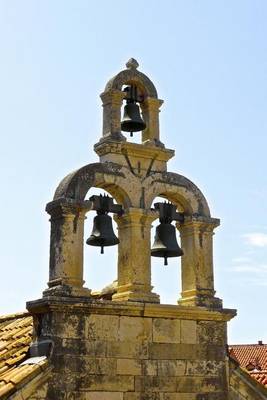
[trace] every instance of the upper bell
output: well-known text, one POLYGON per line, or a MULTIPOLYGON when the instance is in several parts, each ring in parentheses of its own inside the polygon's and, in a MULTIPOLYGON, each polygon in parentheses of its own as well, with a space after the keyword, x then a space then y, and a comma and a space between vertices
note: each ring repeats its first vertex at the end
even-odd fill
POLYGON ((144 130, 146 127, 146 125, 142 118, 140 114, 140 110, 138 104, 134 103, 135 102, 130 102, 125 105, 123 118, 121 122, 121 127, 122 131, 131 132, 136 132, 144 130))
POLYGON ((113 230, 112 222, 112 218, 109 215, 105 214, 98 214, 98 215, 94 217, 94 223, 92 232, 90 236, 87 240, 86 242, 88 245, 97 246, 101 247, 101 254, 105 253, 104 252, 103 248, 106 246, 111 246, 115 245, 119 243, 119 239, 116 236, 113 230))
POLYGON ((176 235, 176 230, 174 226, 170 223, 161 223, 157 226, 153 245, 151 249, 151 255, 157 257, 163 257, 165 261, 163 265, 167 265, 167 257, 178 257, 183 255, 183 251, 179 246, 177 242, 176 235))

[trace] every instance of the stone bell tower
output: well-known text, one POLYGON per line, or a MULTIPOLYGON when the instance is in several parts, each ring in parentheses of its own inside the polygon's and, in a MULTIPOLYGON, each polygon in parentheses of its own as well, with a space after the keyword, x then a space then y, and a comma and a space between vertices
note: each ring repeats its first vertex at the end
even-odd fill
POLYGON ((174 156, 174 151, 167 148, 160 140, 159 113, 163 101, 159 99, 154 85, 148 77, 139 71, 137 61, 131 58, 126 65, 126 69, 120 72, 108 82, 101 96, 103 104, 103 133, 94 147, 100 161, 85 166, 67 175, 61 182, 56 190, 53 201, 47 204, 46 211, 51 215, 50 263, 48 288, 44 291, 41 299, 27 303, 28 310, 34 315, 35 339, 31 347, 32 355, 49 357, 51 372, 42 392, 42 398, 35 394, 34 399, 129 400, 228 400, 228 362, 226 352, 227 337, 226 324, 235 314, 235 310, 223 309, 221 300, 215 296, 213 273, 213 256, 212 251, 213 231, 219 224, 219 220, 211 217, 207 201, 199 189, 187 177, 167 171, 167 161, 174 156), (88 190, 94 187, 104 189, 115 199, 121 210, 112 217, 117 222, 119 242, 118 246, 117 285, 111 300, 95 297, 90 289, 84 287, 83 272, 84 268, 96 269, 95 265, 84 265, 83 259, 84 245, 84 223, 87 213, 98 209, 93 198, 84 200, 88 190), (160 299, 151 286, 151 223, 159 217, 159 209, 151 208, 153 201, 158 195, 173 203, 175 212, 177 230, 180 234, 183 253, 181 260, 181 274, 182 290, 177 305, 160 304, 160 299), (144 121, 141 144, 129 142, 121 132, 121 111, 125 100, 129 102, 129 88, 135 87, 135 99, 140 106, 144 121))

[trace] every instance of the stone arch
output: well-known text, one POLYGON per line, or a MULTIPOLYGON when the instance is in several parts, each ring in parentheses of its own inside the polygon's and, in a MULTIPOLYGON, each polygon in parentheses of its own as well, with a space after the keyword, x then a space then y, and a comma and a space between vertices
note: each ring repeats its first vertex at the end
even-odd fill
POLYGON ((95 163, 87 165, 67 175, 60 183, 55 192, 53 201, 47 205, 46 210, 51 216, 50 266, 49 279, 49 286, 48 293, 54 292, 59 286, 61 291, 67 295, 69 289, 72 294, 85 295, 91 294, 82 287, 84 283, 83 276, 83 259, 84 237, 84 221, 87 213, 91 208, 90 202, 85 201, 85 197, 90 188, 96 187, 101 188, 107 191, 114 197, 118 204, 122 204, 125 209, 131 207, 132 201, 127 192, 127 182, 130 172, 122 166, 111 162, 109 163, 95 163), (63 290, 67 290, 66 294, 63 290))
POLYGON ((87 193, 91 187, 96 187, 101 188, 109 192, 115 199, 119 203, 128 208, 131 204, 131 201, 125 189, 125 173, 121 170, 124 168, 120 165, 112 163, 92 163, 94 164, 89 164, 79 169, 74 171, 65 177, 60 183, 55 191, 54 200, 57 200, 63 198, 71 199, 77 202, 80 202, 84 200, 87 193))
POLYGON ((122 89, 123 85, 134 85, 138 87, 142 93, 143 99, 140 103, 141 110, 147 127, 142 132, 142 143, 150 143, 157 146, 161 145, 159 137, 159 109, 163 102, 162 100, 158 99, 157 91, 152 81, 144 74, 137 70, 138 64, 136 60, 131 59, 126 63, 127 69, 120 72, 107 82, 104 92, 100 95, 103 103, 103 136, 100 142, 112 140, 123 142, 127 139, 121 134, 121 108, 125 97, 125 93, 122 89))
POLYGON ((128 84, 134 84, 142 90, 145 97, 151 97, 156 99, 158 98, 157 91, 153 83, 147 76, 136 69, 132 68, 133 69, 127 69, 120 72, 108 81, 105 87, 105 92, 113 90, 117 90, 121 91, 123 85, 128 84))
POLYGON ((164 197, 177 205, 184 214, 185 218, 183 223, 177 223, 176 225, 181 237, 181 244, 184 254, 181 259, 181 281, 182 291, 179 303, 185 305, 206 305, 210 302, 216 303, 214 296, 213 261, 212 256, 212 238, 214 228, 219 225, 219 220, 211 218, 208 204, 203 194, 200 190, 193 182, 181 175, 169 172, 163 172, 162 174, 157 173, 149 177, 146 183, 149 189, 146 195, 146 207, 150 207, 154 199, 159 196, 164 197))
POLYGON ((182 211, 187 215, 196 215, 210 218, 210 210, 206 199, 198 187, 191 181, 182 175, 170 172, 166 172, 161 174, 158 173, 148 178, 151 182, 146 182, 149 189, 146 194, 146 207, 150 207, 154 199, 158 196, 164 197, 178 206, 182 207, 182 211))

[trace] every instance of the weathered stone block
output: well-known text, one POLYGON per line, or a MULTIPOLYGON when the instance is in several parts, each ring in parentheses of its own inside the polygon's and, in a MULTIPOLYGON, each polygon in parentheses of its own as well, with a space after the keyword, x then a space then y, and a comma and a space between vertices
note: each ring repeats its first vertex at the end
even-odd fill
POLYGON ((164 393, 164 395, 163 400, 196 400, 196 394, 190 393, 164 393))
POLYGON ((186 367, 186 361, 182 360, 160 360, 162 361, 158 361, 158 375, 161 376, 172 377, 185 375, 186 367))
POLYGON ((157 360, 143 360, 142 363, 142 375, 145 375, 154 376, 158 374, 158 364, 157 360))
MULTIPOLYGON (((215 393, 206 393, 202 394, 200 393, 196 395, 196 400, 228 400, 228 394, 225 392, 217 392, 215 393)), ((251 399, 246 399, 249 400, 253 400, 251 399)), ((239 397, 238 400, 240 400, 239 397)))
POLYGON ((145 392, 140 393, 134 392, 136 393, 125 393, 123 399, 124 400, 163 400, 163 394, 159 393, 143 393, 145 392))
POLYGON ((85 357, 87 358, 83 358, 83 369, 79 371, 81 372, 85 372, 89 374, 102 375, 115 375, 116 373, 116 361, 118 361, 114 358, 93 358, 85 357))
POLYGON ((152 318, 131 317, 123 316, 120 317, 119 334, 119 340, 123 341, 128 340, 132 340, 141 341, 148 340, 148 341, 152 340, 152 318))
POLYGON ((180 343, 180 320, 176 319, 175 319, 154 318, 153 321, 153 342, 160 343, 180 343))
POLYGON ((213 376, 217 376, 221 374, 224 367, 224 362, 222 361, 209 361, 204 360, 200 361, 187 361, 186 374, 186 375, 203 376, 208 376, 206 375, 213 376))
POLYGON ((54 334, 63 338, 71 338, 73 339, 78 338, 76 339, 83 337, 84 335, 85 324, 85 320, 84 316, 80 315, 70 314, 65 315, 61 314, 56 314, 58 315, 54 318, 56 323, 52 324, 54 330, 54 334))
POLYGON ((189 343, 193 344, 197 343, 197 325, 196 321, 190 320, 181 320, 181 343, 189 343))
POLYGON ((219 377, 214 377, 207 378, 203 377, 191 377, 181 376, 179 377, 166 379, 166 378, 162 377, 163 381, 165 379, 166 382, 171 382, 170 389, 168 390, 159 390, 162 392, 185 393, 192 393, 196 394, 201 393, 218 392, 222 386, 221 387, 222 383, 219 377))
POLYGON ((140 360, 130 359, 117 359, 117 374, 120 375, 141 375, 141 364, 140 360))
POLYGON ((198 342, 201 343, 206 343, 218 345, 226 345, 227 341, 226 323, 224 322, 212 321, 199 321, 197 325, 197 330, 198 342))
POLYGON ((58 354, 69 355, 87 355, 91 357, 102 357, 106 356, 107 342, 105 341, 95 341, 72 339, 63 339, 61 342, 61 346, 58 342, 58 354))
POLYGON ((219 345, 209 344, 201 344, 197 346, 197 353, 198 357, 197 358, 201 360, 209 360, 224 361, 226 356, 226 348, 219 345))
POLYGON ((85 343, 85 354, 91 357, 102 357, 106 356, 107 350, 107 342, 103 341, 90 341, 86 340, 85 343))
POLYGON ((97 375, 90 375, 88 376, 84 376, 80 381, 80 389, 89 391, 120 392, 134 391, 134 376, 125 376, 119 375, 115 376, 97 375))
POLYGON ((181 344, 177 344, 169 343, 170 344, 162 343, 150 343, 149 346, 149 359, 157 359, 161 360, 163 359, 167 359, 171 360, 176 359, 184 360, 189 359, 198 359, 198 345, 181 344))
POLYGON ((175 392, 176 390, 177 383, 176 378, 172 377, 168 377, 168 379, 165 378, 167 377, 151 376, 144 376, 140 377, 135 377, 135 391, 140 392, 148 393, 153 392, 159 393, 168 392, 175 392))
POLYGON ((123 393, 121 392, 106 392, 100 391, 102 392, 93 392, 85 393, 84 396, 84 400, 123 400, 123 393))
POLYGON ((128 342, 126 341, 124 342, 108 342, 106 343, 107 351, 107 357, 125 358, 146 359, 148 358, 148 343, 144 342, 142 343, 135 341, 128 342))
POLYGON ((119 320, 119 316, 109 315, 102 315, 92 314, 88 316, 85 322, 85 336, 90 340, 118 340, 119 320))

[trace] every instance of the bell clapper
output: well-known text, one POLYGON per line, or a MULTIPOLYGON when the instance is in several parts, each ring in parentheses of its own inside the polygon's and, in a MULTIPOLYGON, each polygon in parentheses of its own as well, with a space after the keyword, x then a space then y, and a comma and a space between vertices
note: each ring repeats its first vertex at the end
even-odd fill
POLYGON ((168 264, 168 259, 166 255, 164 258, 164 265, 167 266, 168 264))
POLYGON ((102 244, 101 249, 101 253, 99 254, 104 254, 104 246, 102 244))

